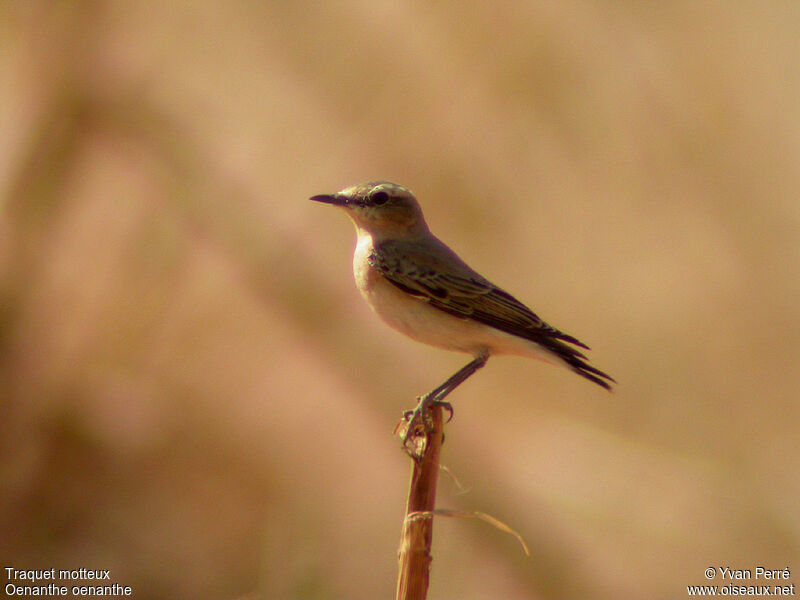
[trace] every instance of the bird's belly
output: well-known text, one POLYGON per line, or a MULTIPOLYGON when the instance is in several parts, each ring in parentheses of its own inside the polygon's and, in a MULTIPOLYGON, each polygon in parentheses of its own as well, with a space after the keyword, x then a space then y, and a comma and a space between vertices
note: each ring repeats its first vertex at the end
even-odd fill
POLYGON ((430 306, 425 300, 419 299, 397 288, 378 275, 369 288, 361 288, 361 292, 367 302, 379 317, 391 327, 418 341, 445 349, 473 353, 478 353, 480 344, 464 335, 465 328, 470 329, 468 321, 459 319, 430 306))
POLYGON ((548 360, 552 360, 548 353, 532 342, 503 332, 473 320, 459 318, 433 307, 426 302, 401 290, 386 280, 383 276, 371 269, 356 272, 356 283, 362 295, 373 310, 388 325, 415 340, 444 349, 476 355, 487 351, 491 354, 513 354, 548 360))

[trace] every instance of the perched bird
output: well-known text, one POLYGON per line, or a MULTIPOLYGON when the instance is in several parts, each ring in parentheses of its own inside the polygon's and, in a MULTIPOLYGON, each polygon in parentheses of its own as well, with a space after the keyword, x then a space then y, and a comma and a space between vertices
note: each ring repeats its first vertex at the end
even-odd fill
POLYGON ((586 362, 586 356, 574 347, 589 349, 585 344, 547 324, 518 300, 474 271, 447 246, 430 232, 417 199, 407 188, 387 181, 372 181, 344 189, 334 194, 312 196, 311 200, 342 207, 353 222, 358 234, 353 264, 356 285, 371 308, 390 326, 418 341, 445 349, 472 354, 473 360, 442 384, 421 398, 413 418, 417 423, 432 402, 450 406, 442 400, 456 387, 485 364, 490 355, 521 355, 565 366, 581 376, 609 390, 614 379, 586 362))

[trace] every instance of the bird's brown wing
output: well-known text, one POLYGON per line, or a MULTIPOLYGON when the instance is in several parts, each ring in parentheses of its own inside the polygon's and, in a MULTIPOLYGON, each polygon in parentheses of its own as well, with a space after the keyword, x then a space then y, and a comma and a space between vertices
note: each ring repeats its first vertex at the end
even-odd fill
POLYGON ((370 258, 370 264, 394 285, 444 311, 459 317, 476 320, 511 334, 526 338, 532 335, 549 337, 562 340, 587 349, 585 344, 549 325, 513 296, 484 278, 470 268, 448 248, 440 242, 441 246, 433 247, 426 243, 388 241, 376 246, 370 258))
POLYGON ((585 344, 549 325, 510 294, 485 279, 467 265, 451 250, 437 238, 417 242, 401 241, 387 241, 376 245, 369 259, 370 265, 384 276, 390 283, 436 308, 459 318, 471 319, 536 343, 560 357, 578 373, 608 389, 608 384, 597 376, 613 381, 611 377, 585 363, 586 356, 563 342, 589 349, 585 344))

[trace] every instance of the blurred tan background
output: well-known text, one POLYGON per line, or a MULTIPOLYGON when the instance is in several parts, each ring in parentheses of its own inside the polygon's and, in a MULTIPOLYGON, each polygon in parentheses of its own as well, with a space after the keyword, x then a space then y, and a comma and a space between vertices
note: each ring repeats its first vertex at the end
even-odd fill
POLYGON ((401 411, 467 361, 467 357, 417 345, 377 321, 353 287, 350 262, 355 235, 344 214, 306 199, 368 179, 393 179, 418 193, 432 229, 475 267, 558 327, 593 346, 592 362, 621 382, 612 396, 569 372, 519 358, 498 358, 457 391, 442 459, 466 490, 442 478, 440 507, 489 513, 519 531, 533 551, 528 559, 512 537, 475 520, 441 519, 435 529, 431 599, 684 598, 708 566, 791 568, 791 583, 800 583, 800 169, 800 13, 796 3, 431 2, 60 3, 11 1, 0 4, 0 421, 0 557, 5 568, 105 568, 139 598, 375 599, 392 597, 409 464, 392 433, 401 411))

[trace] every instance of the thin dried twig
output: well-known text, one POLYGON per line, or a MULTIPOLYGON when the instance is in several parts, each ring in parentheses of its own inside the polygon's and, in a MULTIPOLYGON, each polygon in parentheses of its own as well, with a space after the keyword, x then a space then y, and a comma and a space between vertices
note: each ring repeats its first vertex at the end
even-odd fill
POLYGON ((503 522, 488 514, 480 511, 466 512, 447 509, 437 509, 427 512, 414 513, 407 516, 407 519, 426 518, 433 516, 439 516, 457 518, 476 518, 485 522, 506 533, 510 534, 516 538, 526 555, 530 558, 530 551, 523 537, 515 530, 503 522))

